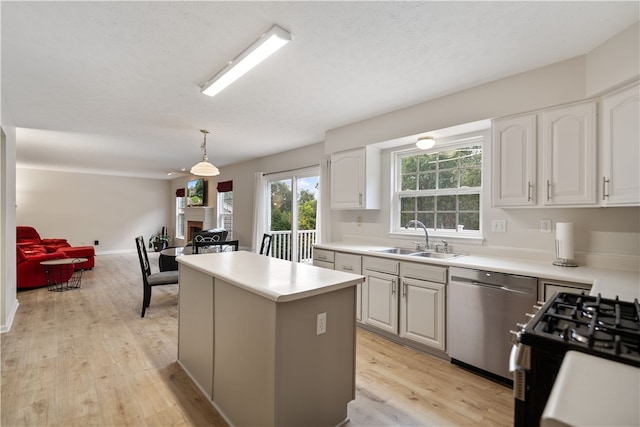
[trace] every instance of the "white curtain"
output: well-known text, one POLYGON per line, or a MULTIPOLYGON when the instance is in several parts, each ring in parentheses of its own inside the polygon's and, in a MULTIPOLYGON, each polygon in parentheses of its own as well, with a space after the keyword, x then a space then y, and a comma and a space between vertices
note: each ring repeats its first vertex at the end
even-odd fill
POLYGON ((266 199, 267 192, 266 191, 266 182, 263 172, 256 172, 254 176, 254 206, 253 237, 252 235, 254 252, 258 252, 262 242, 263 235, 266 231, 266 214, 267 210, 266 199))
POLYGON ((328 243, 332 241, 331 234, 331 220, 330 197, 330 158, 328 157, 320 161, 320 196, 318 202, 318 217, 316 226, 318 235, 317 238, 317 243, 328 243))

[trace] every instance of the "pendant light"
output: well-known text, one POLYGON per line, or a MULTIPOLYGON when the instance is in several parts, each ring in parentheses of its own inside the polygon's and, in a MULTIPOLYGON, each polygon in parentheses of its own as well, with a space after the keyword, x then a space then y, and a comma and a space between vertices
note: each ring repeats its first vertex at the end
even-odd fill
POLYGON ((212 164, 208 162, 206 147, 206 135, 210 132, 206 130, 200 130, 203 135, 203 142, 201 146, 203 153, 202 161, 198 163, 191 168, 190 173, 197 176, 215 176, 220 174, 219 169, 212 164))
POLYGON ((435 139, 432 137, 426 136, 428 137, 421 137, 417 139, 416 146, 419 148, 423 150, 427 150, 435 146, 435 139))

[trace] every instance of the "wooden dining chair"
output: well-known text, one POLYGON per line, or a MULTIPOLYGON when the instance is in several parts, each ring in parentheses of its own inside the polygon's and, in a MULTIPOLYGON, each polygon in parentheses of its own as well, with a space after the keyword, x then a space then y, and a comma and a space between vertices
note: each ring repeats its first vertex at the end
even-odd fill
POLYGON ((147 308, 150 304, 151 294, 152 287, 161 285, 176 284, 178 283, 178 271, 165 271, 152 274, 144 241, 142 235, 135 238, 140 264, 143 281, 143 300, 141 317, 144 317, 147 308))

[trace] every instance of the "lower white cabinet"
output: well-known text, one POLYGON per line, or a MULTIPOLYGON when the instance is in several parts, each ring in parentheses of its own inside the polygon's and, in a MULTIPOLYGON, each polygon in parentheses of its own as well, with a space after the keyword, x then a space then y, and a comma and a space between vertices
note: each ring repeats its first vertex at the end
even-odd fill
POLYGON ((366 279, 363 294, 363 323, 376 327, 382 330, 396 334, 398 333, 398 276, 384 273, 369 271, 365 270, 366 279))
MULTIPOLYGON (((362 257, 359 255, 350 254, 321 249, 314 248, 313 253, 313 265, 319 267, 347 272, 355 274, 362 274, 362 257)), ((358 284, 356 290, 356 321, 362 322, 362 284, 358 284)))
POLYGON ((407 263, 401 263, 400 327, 399 332, 400 337, 414 341, 443 351, 445 350, 445 303, 447 272, 447 268, 437 266, 407 263))
MULTIPOLYGON (((362 274, 362 257, 358 255, 336 252, 334 256, 334 269, 355 274, 362 274)), ((362 284, 358 284, 356 292, 356 319, 358 322, 362 322, 362 284)))
POLYGON ((363 323, 389 333, 396 335, 407 343, 411 342, 445 351, 445 304, 447 273, 447 268, 428 264, 392 261, 385 258, 363 257, 363 273, 367 279, 363 285, 362 302, 363 323))
POLYGON ((313 248, 313 265, 325 268, 332 269, 334 268, 334 259, 335 255, 333 251, 321 249, 313 248))
POLYGON ((362 321, 363 323, 394 334, 398 334, 398 286, 399 262, 383 258, 369 257, 363 257, 363 273, 365 277, 362 293, 362 321))
POLYGON ((587 284, 564 282, 545 280, 547 279, 539 279, 538 284, 538 291, 539 299, 541 298, 543 302, 548 300, 557 292, 561 292, 579 294, 584 293, 589 295, 592 285, 587 284))

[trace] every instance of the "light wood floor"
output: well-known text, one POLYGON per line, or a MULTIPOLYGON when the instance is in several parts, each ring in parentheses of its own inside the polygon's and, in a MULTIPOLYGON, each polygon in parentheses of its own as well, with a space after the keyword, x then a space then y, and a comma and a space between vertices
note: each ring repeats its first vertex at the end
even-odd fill
MULTIPOLYGON (((137 253, 119 255, 104 255, 96 257, 96 269, 84 273, 81 288, 60 293, 41 288, 17 293, 20 306, 11 330, 1 336, 1 406, 0 422, 2 426, 222 426, 227 425, 177 364, 177 284, 154 288, 150 307, 144 319, 140 318, 142 288, 137 253)), ((357 399, 349 404, 349 426, 512 426, 513 399, 510 389, 470 373, 439 359, 390 342, 366 331, 357 330, 357 399)), ((150 253, 153 267, 157 269, 157 254, 150 253)))

